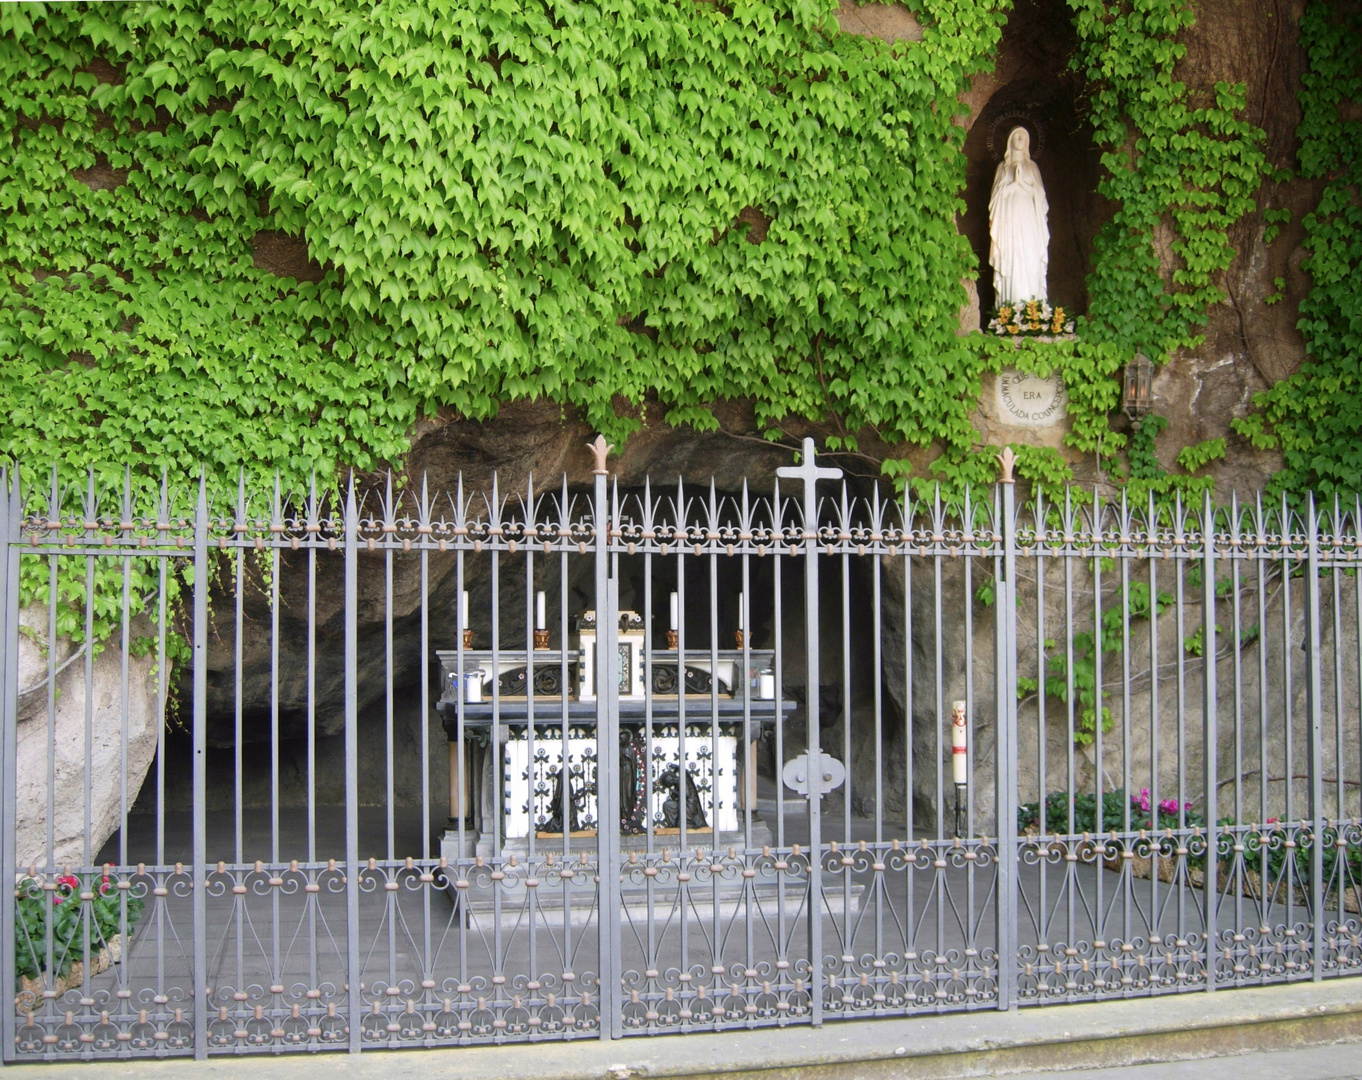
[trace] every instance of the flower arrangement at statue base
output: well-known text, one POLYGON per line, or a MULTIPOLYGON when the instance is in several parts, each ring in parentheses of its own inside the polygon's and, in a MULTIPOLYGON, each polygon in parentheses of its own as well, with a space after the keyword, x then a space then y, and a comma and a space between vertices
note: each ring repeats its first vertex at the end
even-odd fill
POLYGON ((1003 304, 995 310, 988 324, 988 331, 1000 336, 1052 337, 1073 335, 1075 323, 1064 307, 1052 307, 1044 300, 1032 299, 1003 304))
POLYGON ((144 901, 131 893, 130 885, 108 873, 81 878, 67 873, 47 882, 28 874, 17 883, 14 937, 19 1011, 33 1011, 42 1002, 45 990, 59 997, 122 960, 125 932, 129 938, 144 909, 144 901), (48 941, 49 932, 51 936, 50 959, 48 941))

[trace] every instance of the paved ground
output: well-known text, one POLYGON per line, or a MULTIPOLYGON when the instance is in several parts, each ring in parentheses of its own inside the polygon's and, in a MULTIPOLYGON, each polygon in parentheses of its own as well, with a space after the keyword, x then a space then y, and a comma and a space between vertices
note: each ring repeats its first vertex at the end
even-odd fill
POLYGON ((1356 1080, 1362 1076, 1362 1043, 1348 1042, 1314 1047, 1298 1048, 1177 1062, 1158 1062, 1134 1066, 1042 1072, 1023 1074, 1032 1080, 1176 1080, 1255 1080, 1273 1078, 1284 1080, 1356 1080))

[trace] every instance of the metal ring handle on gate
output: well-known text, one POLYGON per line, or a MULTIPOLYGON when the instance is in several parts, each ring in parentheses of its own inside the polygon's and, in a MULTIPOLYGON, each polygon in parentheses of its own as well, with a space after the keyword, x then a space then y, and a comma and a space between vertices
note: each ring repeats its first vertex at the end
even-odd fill
POLYGON ((811 786, 820 795, 825 795, 843 784, 846 777, 846 769, 844 763, 826 753, 819 752, 816 757, 816 764, 812 764, 807 753, 799 755, 786 763, 782 771, 782 777, 785 784, 799 794, 808 796, 811 786))

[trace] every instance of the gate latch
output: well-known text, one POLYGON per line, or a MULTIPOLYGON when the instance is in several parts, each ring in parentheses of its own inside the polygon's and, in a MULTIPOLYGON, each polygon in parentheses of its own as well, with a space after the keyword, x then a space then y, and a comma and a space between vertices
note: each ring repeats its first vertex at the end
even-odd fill
POLYGON ((825 795, 843 784, 846 776, 845 764, 827 753, 819 752, 812 761, 807 753, 801 754, 787 762, 783 768, 782 775, 785 784, 799 794, 807 796, 812 788, 820 795, 825 795))

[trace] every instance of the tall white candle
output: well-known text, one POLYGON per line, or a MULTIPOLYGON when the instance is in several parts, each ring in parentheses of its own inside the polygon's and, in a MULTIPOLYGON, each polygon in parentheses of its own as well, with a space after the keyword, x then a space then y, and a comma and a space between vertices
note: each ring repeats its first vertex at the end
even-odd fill
POLYGON ((669 629, 674 630, 678 629, 678 593, 674 591, 670 593, 670 618, 669 629))
POLYGON ((546 629, 546 595, 544 591, 538 591, 536 597, 536 629, 541 630, 546 629))
POLYGON ((952 768, 953 782, 958 785, 967 784, 967 772, 968 754, 967 749, 966 702, 962 700, 953 701, 951 724, 952 746, 952 768))
POLYGON ((469 595, 466 590, 461 592, 460 609, 460 625, 462 629, 469 629, 469 595))
POLYGON ((745 630, 745 594, 741 592, 738 595, 738 630, 745 630))

